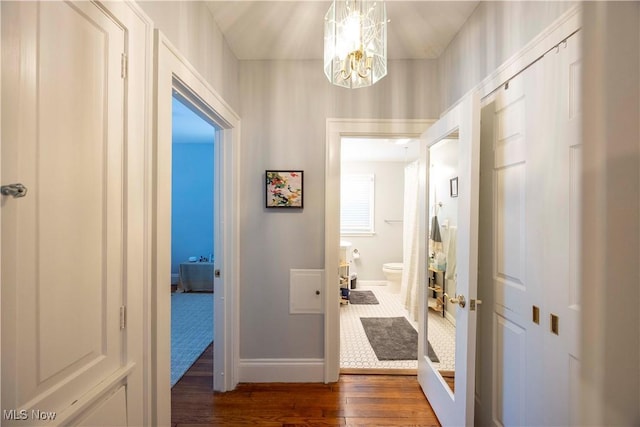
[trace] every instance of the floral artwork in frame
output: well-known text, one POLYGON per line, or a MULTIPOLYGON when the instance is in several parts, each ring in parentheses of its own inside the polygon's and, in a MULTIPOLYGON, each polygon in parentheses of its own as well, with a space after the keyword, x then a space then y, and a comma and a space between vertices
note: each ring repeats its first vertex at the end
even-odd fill
POLYGON ((265 170, 266 182, 266 208, 303 208, 303 171, 299 170, 265 170))

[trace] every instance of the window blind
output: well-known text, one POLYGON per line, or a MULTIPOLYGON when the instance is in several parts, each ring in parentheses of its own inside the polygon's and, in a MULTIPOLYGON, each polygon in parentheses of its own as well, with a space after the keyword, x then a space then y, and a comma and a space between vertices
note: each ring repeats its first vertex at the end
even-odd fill
POLYGON ((341 192, 341 210, 340 221, 342 234, 369 234, 374 232, 374 174, 352 174, 352 175, 342 175, 341 192))

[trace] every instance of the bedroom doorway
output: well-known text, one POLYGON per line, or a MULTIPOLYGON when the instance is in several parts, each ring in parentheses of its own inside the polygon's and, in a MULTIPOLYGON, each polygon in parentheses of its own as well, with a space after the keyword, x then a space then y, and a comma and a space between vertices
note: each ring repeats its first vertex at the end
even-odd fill
POLYGON ((238 228, 238 210, 240 118, 221 97, 191 65, 185 57, 171 45, 161 33, 156 33, 156 78, 154 89, 155 108, 152 132, 154 144, 147 157, 153 188, 149 195, 151 199, 149 241, 151 254, 150 271, 150 289, 147 300, 149 356, 150 400, 149 405, 151 425, 169 425, 171 421, 171 383, 170 379, 171 353, 171 247, 172 111, 173 95, 177 93, 193 107, 197 113, 215 126, 213 211, 214 223, 214 256, 213 333, 215 341, 212 367, 206 369, 213 372, 213 390, 223 392, 235 388, 237 381, 237 366, 239 318, 236 307, 239 293, 238 268, 239 233, 238 228))
MULTIPOLYGON (((171 383, 172 390, 186 374, 185 383, 189 382, 187 372, 204 352, 212 353, 213 339, 213 291, 215 246, 214 241, 216 237, 214 232, 215 144, 216 126, 179 92, 174 90, 172 101, 172 156, 171 207, 171 383)), ((210 386, 213 387, 213 375, 211 371, 210 386)))

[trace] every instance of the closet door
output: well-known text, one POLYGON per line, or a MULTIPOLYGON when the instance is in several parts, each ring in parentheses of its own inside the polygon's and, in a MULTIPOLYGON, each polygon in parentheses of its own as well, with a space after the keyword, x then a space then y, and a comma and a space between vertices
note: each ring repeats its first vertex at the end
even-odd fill
POLYGON ((500 425, 569 425, 573 420, 571 410, 577 407, 579 279, 578 272, 580 182, 579 97, 580 83, 579 40, 574 36, 499 90, 495 102, 495 125, 493 159, 493 287, 495 300, 493 318, 493 421, 500 425))
POLYGON ((495 127, 492 157, 493 192, 493 256, 492 277, 494 293, 493 334, 493 421, 499 425, 540 425, 540 413, 544 410, 542 385, 538 379, 543 378, 540 350, 542 343, 542 328, 533 317, 534 309, 540 310, 542 306, 543 273, 542 260, 544 245, 541 229, 541 219, 545 209, 542 198, 541 183, 544 178, 545 151, 537 142, 541 136, 540 126, 530 119, 541 114, 542 102, 539 92, 535 90, 541 79, 541 66, 537 62, 498 91, 495 101, 495 127))
POLYGON ((579 302, 580 207, 581 169, 580 110, 580 78, 581 72, 580 49, 580 32, 544 56, 542 62, 544 84, 541 91, 544 97, 542 122, 544 131, 538 143, 544 148, 545 156, 543 190, 544 215, 542 224, 544 248, 542 262, 544 275, 543 304, 541 323, 544 335, 543 352, 545 387, 545 407, 542 425, 574 425, 579 419, 573 411, 578 407, 579 361, 579 302))
MULTIPOLYGON (((86 2, 57 2, 10 2, 2 4, 3 69, 2 74, 2 184, 21 183, 29 190, 24 197, 2 196, 2 392, 3 424, 36 425, 47 420, 37 416, 42 413, 60 423, 84 403, 82 396, 107 380, 115 381, 127 377, 118 373, 124 362, 122 325, 120 309, 123 299, 124 227, 124 81, 121 60, 125 47, 125 30, 97 4, 86 2)), ((120 404, 119 409, 126 419, 125 407, 120 404)))

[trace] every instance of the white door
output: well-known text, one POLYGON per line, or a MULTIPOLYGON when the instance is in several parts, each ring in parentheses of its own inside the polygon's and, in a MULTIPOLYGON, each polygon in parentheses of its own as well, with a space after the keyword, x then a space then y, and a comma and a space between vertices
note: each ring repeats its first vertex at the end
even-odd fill
POLYGON ((124 227, 123 221, 124 175, 124 79, 122 75, 121 55, 125 50, 125 31, 96 4, 88 2, 17 2, 2 4, 2 124, 1 185, 22 183, 29 192, 23 197, 2 196, 2 400, 3 422, 21 424, 36 424, 32 410, 56 413, 57 419, 71 412, 83 395, 117 371, 124 364, 120 311, 123 299, 124 227))
POLYGON ((426 255, 421 264, 421 303, 419 330, 418 376, 420 384, 440 421, 443 426, 473 425, 474 405, 477 276, 480 107, 478 96, 474 94, 466 98, 427 130, 422 137, 421 172, 421 208, 420 235, 430 237, 428 242, 422 242, 421 253, 426 255), (433 274, 445 277, 430 283, 428 277, 433 274), (433 252, 437 261, 431 263, 428 257, 433 252), (434 221, 434 216, 439 218, 438 226, 434 221), (453 342, 440 344, 448 339, 453 342), (429 303, 434 298, 437 304, 429 303))
POLYGON ((492 197, 490 210, 485 213, 492 216, 493 243, 485 249, 492 251, 491 278, 483 284, 493 287, 495 303, 492 316, 493 391, 492 418, 497 425, 571 425, 577 418, 576 414, 579 377, 578 331, 579 303, 579 255, 581 153, 579 133, 580 123, 580 83, 579 34, 572 37, 509 82, 508 88, 500 88, 495 95, 495 135, 485 159, 483 173, 492 176, 484 187, 492 197))
POLYGON ((540 423, 544 425, 575 425, 579 420, 578 409, 580 374, 579 333, 580 301, 580 221, 582 162, 580 93, 581 89, 581 58, 580 54, 581 34, 577 33, 541 60, 544 80, 543 101, 545 114, 542 123, 546 131, 538 143, 546 160, 540 174, 544 179, 544 216, 539 228, 544 230, 544 249, 537 265, 543 265, 543 301, 541 325, 544 336, 543 341, 544 354, 543 361, 544 377, 552 380, 545 386, 545 407, 540 423))

